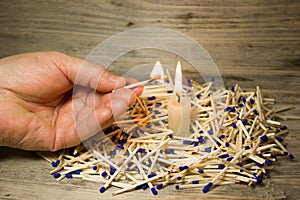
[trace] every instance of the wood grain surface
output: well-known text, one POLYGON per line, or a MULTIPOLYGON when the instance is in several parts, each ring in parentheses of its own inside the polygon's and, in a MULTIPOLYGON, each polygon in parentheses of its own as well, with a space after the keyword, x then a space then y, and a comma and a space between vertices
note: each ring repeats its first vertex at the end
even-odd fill
MULTIPOLYGON (((294 105, 296 108, 286 113, 300 117, 300 1, 292 0, 216 0, 212 1, 204 0, 171 0, 167 1, 151 0, 136 1, 132 0, 123 1, 119 0, 85 0, 53 0, 49 1, 37 0, 12 0, 8 1, 0 1, 0 58, 24 52, 55 50, 79 57, 86 57, 91 50, 103 40, 117 33, 135 28, 148 27, 159 27, 173 29, 186 34, 194 39, 207 50, 216 63, 222 75, 226 87, 237 83, 247 90, 260 85, 265 96, 275 98, 277 105, 294 105)), ((300 131, 299 120, 291 120, 284 122, 291 130, 286 140, 288 149, 295 155, 295 160, 290 160, 284 157, 278 159, 268 177, 262 184, 255 187, 249 187, 245 185, 235 185, 221 186, 204 195, 200 189, 191 189, 178 191, 171 187, 161 191, 157 197, 153 197, 149 192, 137 191, 114 197, 111 196, 111 190, 103 194, 98 193, 99 185, 94 183, 72 180, 65 180, 59 183, 52 178, 49 173, 51 166, 32 152, 0 147, 0 199, 132 199, 233 199, 300 199, 300 131)), ((121 58, 112 70, 125 70, 136 64, 148 63, 164 55, 149 51, 138 51, 121 58)), ((176 63, 178 58, 172 54, 165 62, 176 63)))

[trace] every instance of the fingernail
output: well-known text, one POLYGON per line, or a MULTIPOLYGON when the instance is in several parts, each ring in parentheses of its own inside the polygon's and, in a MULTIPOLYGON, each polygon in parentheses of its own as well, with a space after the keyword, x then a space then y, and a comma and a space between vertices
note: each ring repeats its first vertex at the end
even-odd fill
POLYGON ((113 75, 109 77, 109 81, 116 82, 114 83, 124 82, 125 80, 125 78, 115 75, 113 75))
POLYGON ((142 86, 138 86, 132 89, 135 93, 138 97, 139 96, 143 93, 144 87, 142 86))

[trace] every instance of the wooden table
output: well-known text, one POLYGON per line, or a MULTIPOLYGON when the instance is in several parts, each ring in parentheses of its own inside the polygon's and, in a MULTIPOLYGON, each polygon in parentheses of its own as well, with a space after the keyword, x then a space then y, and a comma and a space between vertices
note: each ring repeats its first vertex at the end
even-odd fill
MULTIPOLYGON (((0 1, 0 58, 22 52, 54 50, 66 53, 75 56, 84 57, 100 42, 112 35, 132 28, 145 27, 158 27, 174 29, 190 36, 202 45, 210 54, 218 66, 226 86, 230 86, 237 83, 247 89, 260 85, 265 96, 275 98, 278 105, 294 105, 295 109, 285 113, 300 116, 300 1, 261 0, 257 1, 244 0, 236 1, 232 0, 216 1, 203 0, 195 1, 162 1, 152 0, 136 1, 130 0, 126 1, 112 0, 108 1, 90 0, 85 2, 76 0, 64 1, 60 0, 48 1, 20 1, 0 1)), ((99 185, 89 182, 72 180, 58 183, 48 174, 51 168, 50 164, 31 152, 1 147, 0 168, 1 172, 0 185, 0 199, 90 199, 94 198, 129 199, 154 199, 150 192, 139 191, 128 193, 120 196, 112 197, 109 191, 103 194, 98 193, 99 185)), ((282 157, 276 162, 273 169, 263 184, 255 187, 249 187, 245 185, 232 185, 217 187, 207 194, 203 194, 200 189, 191 189, 178 191, 171 187, 160 192, 157 198, 172 199, 193 199, 197 198, 206 199, 300 199, 300 144, 300 130, 299 121, 295 120, 283 122, 289 127, 290 133, 286 140, 289 150, 294 153, 296 159, 292 160, 282 157)), ((145 52, 134 52, 135 57, 145 62, 152 61, 156 55, 145 52)), ((131 60, 124 58, 119 66, 132 66, 131 60)))

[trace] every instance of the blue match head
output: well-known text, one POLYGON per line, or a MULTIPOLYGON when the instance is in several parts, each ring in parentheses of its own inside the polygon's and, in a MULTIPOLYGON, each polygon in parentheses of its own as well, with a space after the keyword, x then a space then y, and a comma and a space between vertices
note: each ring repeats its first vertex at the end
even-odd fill
POLYGON ((141 129, 138 131, 142 134, 146 133, 145 132, 145 130, 141 129))
POLYGON ((200 99, 201 95, 199 94, 197 94, 196 97, 198 99, 200 99))
POLYGON ((268 139, 269 138, 265 135, 264 135, 260 137, 261 141, 262 142, 266 142, 268 139))
POLYGON ((215 81, 215 77, 211 77, 210 82, 214 82, 215 81))
POLYGON ((64 176, 69 179, 74 177, 73 176, 71 173, 69 173, 64 176))
POLYGON ((205 142, 205 138, 204 140, 203 136, 199 136, 198 138, 198 142, 203 143, 205 142))
POLYGON ((195 147, 198 146, 198 142, 193 142, 193 146, 195 147))
POLYGON ((204 172, 204 170, 200 169, 197 171, 201 174, 205 173, 204 172))
POLYGON ((146 98, 149 100, 155 100, 157 98, 155 96, 151 96, 151 97, 146 98))
POLYGON ((279 133, 281 130, 278 128, 276 128, 276 133, 279 133))
POLYGON ((283 130, 287 130, 288 129, 287 126, 284 126, 280 129, 283 130))
POLYGON ((106 177, 107 176, 107 172, 105 171, 103 171, 101 175, 101 176, 106 177))
POLYGON ((282 153, 286 156, 290 154, 286 151, 282 153))
POLYGON ((229 154, 224 154, 217 156, 222 159, 225 158, 229 157, 229 154))
POLYGON ((242 169, 240 169, 241 174, 243 172, 245 171, 242 169))
POLYGON ((257 182, 257 183, 261 183, 262 182, 262 178, 260 176, 256 176, 255 178, 257 182))
POLYGON ((249 146, 245 146, 245 150, 249 150, 251 148, 249 146))
POLYGON ((147 183, 143 183, 145 184, 142 184, 142 189, 145 190, 148 188, 148 184, 147 183))
POLYGON ((229 147, 230 146, 229 142, 226 142, 225 145, 225 147, 229 147))
POLYGON ((242 162, 239 162, 237 165, 240 167, 244 166, 243 165, 242 162))
POLYGON ((221 164, 219 166, 218 164, 218 169, 224 169, 225 167, 225 165, 221 164))
POLYGON ((285 140, 283 138, 279 137, 275 137, 279 142, 283 142, 285 140))
POLYGON ((183 177, 179 176, 178 175, 177 180, 182 180, 182 178, 183 177))
POLYGON ((103 186, 99 189, 100 193, 102 193, 107 189, 103 186))
POLYGON ((230 111, 231 112, 235 112, 236 111, 235 107, 232 107, 230 111))
POLYGON ((109 174, 112 175, 115 173, 116 169, 115 168, 111 168, 109 174))
POLYGON ((155 115, 156 114, 160 114, 161 112, 158 110, 154 110, 155 115))
POLYGON ((168 134, 169 139, 170 138, 173 138, 173 134, 168 134))
POLYGON ((74 173, 75 174, 79 175, 82 171, 83 170, 78 169, 80 170, 75 170, 74 173))
POLYGON ((221 139, 225 138, 225 134, 224 136, 223 134, 219 136, 219 139, 221 139))
POLYGON ((233 128, 237 128, 237 127, 236 123, 232 122, 231 125, 233 128))
POLYGON ((193 179, 192 184, 199 184, 199 181, 198 180, 194 180, 193 179))
POLYGON ((235 87, 233 85, 231 88, 232 93, 233 92, 235 92, 235 87))
POLYGON ((186 84, 188 87, 192 87, 191 80, 188 79, 186 82, 186 84))
POLYGON ((290 153, 289 156, 290 159, 294 159, 294 155, 290 153))
POLYGON ((109 153, 112 155, 116 155, 117 154, 116 150, 113 150, 109 153))
POLYGON ((265 160, 265 164, 268 166, 272 165, 271 164, 271 161, 269 160, 265 160))
POLYGON ((58 166, 54 160, 52 163, 51 163, 53 167, 57 167, 58 166))
POLYGON ((248 121, 247 119, 243 119, 242 121, 243 125, 245 125, 249 122, 248 121))
POLYGON ((231 107, 225 107, 224 110, 224 112, 231 111, 231 107))
POLYGON ((152 126, 149 124, 148 123, 145 127, 150 129, 152 126))
POLYGON ((262 158, 264 156, 262 155, 264 154, 260 153, 258 154, 257 155, 257 156, 262 158))
POLYGON ((209 135, 212 135, 213 133, 212 129, 209 129, 208 132, 209 135))
POLYGON ((124 150, 124 146, 120 145, 119 145, 115 147, 117 148, 115 149, 120 150, 124 150))
POLYGON ((188 140, 183 140, 183 144, 188 145, 190 145, 192 143, 188 140))
POLYGON ((97 166, 93 166, 93 170, 97 170, 97 166))
POLYGON ((257 162, 255 162, 256 166, 260 167, 261 169, 263 166, 264 165, 257 162))
POLYGON ((179 185, 176 185, 175 187, 178 191, 180 189, 179 185))
POLYGON ((155 187, 159 190, 163 188, 163 184, 161 183, 159 184, 155 187))
POLYGON ((255 100, 251 98, 250 101, 251 104, 254 104, 255 102, 255 100))
POLYGON ((241 99, 243 103, 246 103, 246 100, 242 95, 241 99))
POLYGON ((149 173, 148 178, 156 177, 155 176, 157 175, 154 173, 150 174, 149 173))
POLYGON ((158 194, 156 189, 153 187, 152 186, 151 191, 153 195, 157 195, 158 194))
POLYGON ((54 174, 53 175, 54 178, 58 178, 62 175, 60 173, 56 173, 54 174))
POLYGON ((229 162, 232 160, 233 160, 234 157, 228 157, 226 160, 229 162))
POLYGON ((55 167, 56 167, 60 164, 60 160, 58 158, 57 160, 52 162, 52 166, 55 167))
POLYGON ((127 139, 122 139, 118 141, 119 145, 120 143, 121 145, 126 143, 127 141, 127 139))
POLYGON ((203 193, 207 193, 213 185, 213 184, 214 183, 210 182, 206 185, 205 185, 203 189, 202 188, 203 193))
POLYGON ((243 107, 245 105, 241 103, 238 104, 239 107, 243 107))
POLYGON ((255 115, 259 115, 258 111, 255 109, 254 108, 253 112, 255 115))
POLYGON ((144 149, 140 148, 136 151, 139 153, 143 153, 144 149))
POLYGON ((156 102, 155 105, 157 107, 159 107, 163 104, 160 102, 156 102))

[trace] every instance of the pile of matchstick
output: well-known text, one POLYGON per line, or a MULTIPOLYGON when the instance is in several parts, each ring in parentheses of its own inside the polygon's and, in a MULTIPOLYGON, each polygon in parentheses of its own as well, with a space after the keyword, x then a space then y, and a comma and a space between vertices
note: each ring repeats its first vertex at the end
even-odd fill
POLYGON ((190 132, 187 136, 176 136, 168 126, 167 101, 172 94, 171 79, 162 83, 158 82, 147 83, 144 87, 144 93, 137 99, 136 103, 122 115, 108 128, 100 134, 105 134, 105 138, 95 136, 84 145, 60 151, 58 157, 41 155, 50 162, 54 168, 50 173, 59 181, 65 179, 78 178, 89 181, 98 182, 101 194, 112 186, 118 188, 111 193, 115 195, 139 189, 150 190, 154 196, 165 187, 174 187, 179 190, 186 188, 201 188, 204 193, 219 185, 242 183, 250 185, 261 182, 263 177, 272 166, 278 155, 284 155, 293 160, 294 156, 283 145, 284 138, 288 133, 288 128, 276 119, 287 119, 279 113, 292 107, 288 106, 279 108, 271 108, 274 103, 274 99, 262 97, 259 86, 255 91, 244 91, 237 85, 227 90, 215 88, 213 80, 208 83, 202 84, 189 80, 184 86, 183 94, 191 98, 192 108, 190 132))

